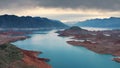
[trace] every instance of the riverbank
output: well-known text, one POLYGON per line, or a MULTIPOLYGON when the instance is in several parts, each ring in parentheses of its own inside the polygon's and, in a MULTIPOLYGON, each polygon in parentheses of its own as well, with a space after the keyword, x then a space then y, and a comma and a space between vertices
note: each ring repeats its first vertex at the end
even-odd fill
POLYGON ((10 34, 9 36, 9 34, 5 35, 6 34, 0 34, 0 55, 1 53, 0 58, 0 68, 53 68, 48 64, 45 62, 50 60, 49 59, 43 58, 38 58, 38 54, 42 53, 40 52, 34 51, 24 50, 17 47, 9 43, 13 42, 26 39, 29 37, 23 36, 14 36, 10 34))
POLYGON ((120 57, 119 59, 120 53, 120 30, 114 30, 98 31, 90 31, 83 29, 82 29, 78 27, 72 27, 69 29, 67 29, 63 31, 58 31, 60 37, 61 36, 67 36, 67 37, 71 36, 73 37, 71 41, 67 41, 67 43, 73 45, 78 46, 82 46, 87 48, 88 49, 93 51, 97 53, 104 54, 111 54, 117 57, 118 58, 114 58, 113 60, 119 62, 120 62, 120 57))

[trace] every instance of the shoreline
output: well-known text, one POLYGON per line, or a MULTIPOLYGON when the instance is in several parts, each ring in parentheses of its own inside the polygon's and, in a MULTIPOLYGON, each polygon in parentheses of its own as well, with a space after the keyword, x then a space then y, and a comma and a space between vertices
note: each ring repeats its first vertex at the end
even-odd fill
POLYGON ((29 65, 33 65, 37 67, 38 68, 50 68, 52 67, 45 62, 49 61, 49 59, 45 58, 38 58, 38 54, 42 53, 37 51, 36 51, 22 50, 21 48, 21 51, 24 56, 22 60, 24 62, 29 65))
MULTIPOLYGON (((36 51, 26 50, 19 48, 9 43, 15 42, 20 40, 24 40, 28 38, 30 37, 28 37, 23 35, 22 37, 21 35, 19 36, 20 35, 15 36, 11 36, 14 34, 12 33, 8 34, 10 33, 6 34, 8 35, 0 34, 0 53, 1 52, 4 50, 1 50, 1 48, 5 48, 5 49, 9 47, 13 47, 9 49, 10 51, 17 50, 13 52, 19 51, 16 53, 15 52, 15 56, 19 56, 16 54, 18 54, 23 57, 19 60, 15 60, 14 62, 10 62, 9 67, 14 67, 15 68, 16 65, 16 67, 20 65, 19 64, 21 64, 21 66, 25 66, 23 67, 22 68, 26 67, 25 68, 27 67, 32 68, 52 68, 47 62, 50 60, 46 58, 40 58, 39 59, 38 54, 41 54, 41 52, 36 51), (12 49, 13 48, 15 49, 12 49)), ((3 55, 0 56, 1 57, 5 56, 4 55, 4 53, 3 51, 3 55)), ((10 53, 10 54, 10 55, 14 55, 14 53, 10 53)), ((9 52, 7 52, 8 54, 9 54, 9 52)), ((2 61, 1 59, 0 61, 2 61)), ((7 59, 6 61, 8 61, 7 59)), ((9 56, 8 57, 9 59, 9 56)))
POLYGON ((119 59, 120 55, 120 37, 119 33, 120 35, 120 30, 114 30, 98 31, 90 31, 83 29, 80 28, 75 26, 76 27, 72 27, 68 29, 62 31, 58 31, 59 35, 57 36, 62 36, 71 37, 71 36, 74 38, 71 38, 71 41, 66 41, 67 43, 72 45, 75 46, 82 46, 90 50, 100 54, 110 54, 116 57, 112 59, 115 60, 113 61, 120 62, 120 57, 119 59))

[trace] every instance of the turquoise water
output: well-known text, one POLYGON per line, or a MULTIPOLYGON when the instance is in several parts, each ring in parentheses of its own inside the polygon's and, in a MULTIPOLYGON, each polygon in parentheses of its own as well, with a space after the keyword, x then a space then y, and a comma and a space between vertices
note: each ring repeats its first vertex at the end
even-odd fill
POLYGON ((14 44, 21 48, 29 50, 41 51, 44 53, 39 55, 41 57, 48 58, 51 60, 48 63, 54 68, 120 68, 120 63, 115 63, 117 62, 112 61, 113 56, 109 55, 103 55, 95 53, 83 47, 79 47, 70 45, 66 43, 67 40, 71 40, 69 38, 61 37, 57 36, 57 33, 53 33, 56 31, 51 31, 47 33, 38 32, 30 35, 32 37, 28 39, 23 41, 19 41, 12 44, 14 44))

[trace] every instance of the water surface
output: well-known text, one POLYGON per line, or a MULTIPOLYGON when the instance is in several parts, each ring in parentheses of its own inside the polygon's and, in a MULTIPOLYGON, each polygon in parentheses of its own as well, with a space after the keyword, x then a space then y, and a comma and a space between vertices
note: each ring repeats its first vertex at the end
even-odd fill
POLYGON ((35 33, 30 35, 31 37, 32 38, 23 41, 19 41, 12 44, 14 44, 19 47, 25 49, 30 50, 41 51, 44 53, 38 56, 41 56, 39 57, 49 58, 50 60, 49 64, 52 65, 53 68, 120 68, 120 63, 115 63, 117 62, 112 61, 113 56, 109 55, 103 55, 95 53, 83 47, 73 46, 66 43, 67 40, 71 40, 69 38, 61 37, 57 36, 57 33, 53 33, 56 31, 51 31, 47 33, 45 31, 45 33, 43 32, 42 34, 42 31, 39 31, 35 33))

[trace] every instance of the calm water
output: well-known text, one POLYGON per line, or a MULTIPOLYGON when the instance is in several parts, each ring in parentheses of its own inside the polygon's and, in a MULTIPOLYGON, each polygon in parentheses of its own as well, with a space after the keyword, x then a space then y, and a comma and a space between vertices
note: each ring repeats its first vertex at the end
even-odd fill
POLYGON ((80 28, 86 29, 90 31, 96 31, 100 30, 98 31, 109 30, 120 29, 120 28, 116 27, 118 28, 103 28, 91 27, 82 27, 80 28))
POLYGON ((56 33, 53 33, 56 31, 51 31, 47 33, 45 32, 37 32, 33 34, 29 35, 32 36, 31 38, 23 41, 19 41, 12 44, 14 44, 21 48, 25 49, 30 50, 42 51, 44 53, 38 56, 43 57, 51 59, 50 60, 49 64, 52 65, 53 68, 120 68, 120 63, 115 63, 117 62, 112 61, 113 56, 109 55, 103 55, 95 53, 83 47, 79 47, 70 45, 66 43, 67 40, 71 40, 68 38, 58 37, 56 33))

